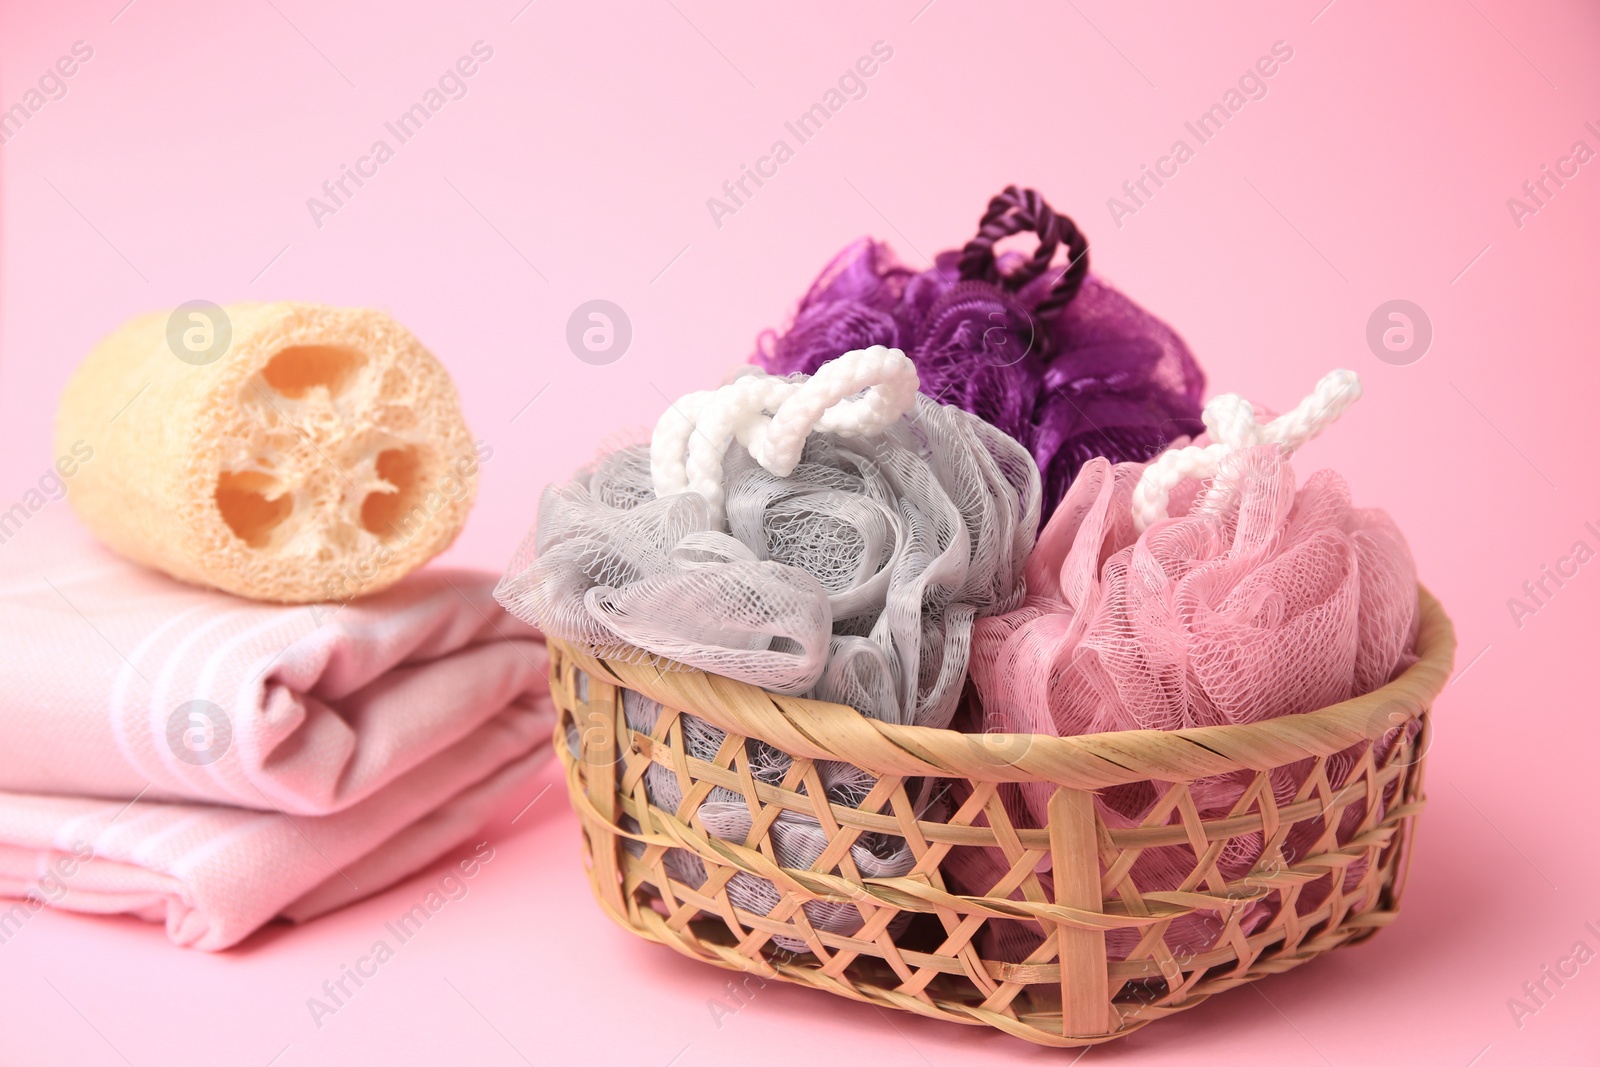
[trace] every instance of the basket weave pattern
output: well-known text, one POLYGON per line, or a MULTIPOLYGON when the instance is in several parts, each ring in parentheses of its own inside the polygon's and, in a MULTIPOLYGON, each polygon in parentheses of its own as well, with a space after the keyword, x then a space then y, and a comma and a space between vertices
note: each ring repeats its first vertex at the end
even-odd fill
POLYGON ((1113 1039, 1247 981, 1289 970, 1334 947, 1364 938, 1394 919, 1403 892, 1430 733, 1428 710, 1451 671, 1455 635, 1438 602, 1422 590, 1419 662, 1381 690, 1319 711, 1233 726, 1065 737, 977 734, 884 724, 837 705, 776 695, 724 678, 647 662, 600 661, 551 639, 551 690, 561 713, 555 736, 583 833, 592 889, 605 911, 628 930, 715 965, 821 989, 868 1003, 1000 1030, 1048 1046, 1079 1046, 1113 1039), (809 871, 780 867, 769 831, 784 810, 817 819, 830 844, 809 871), (981 897, 953 892, 939 868, 953 848, 998 848, 1010 867, 1005 877, 981 897), (1156 781, 1161 799, 1140 826, 1108 827, 1095 811, 1094 791, 1137 781, 1156 781), (917 862, 901 877, 862 878, 849 849, 864 833, 902 838, 917 862), (742 796, 753 824, 742 843, 710 836, 695 816, 701 802, 719 785, 742 796), (1144 849, 1187 845, 1193 867, 1176 891, 1141 890, 1131 871, 1144 849), (1022 963, 983 958, 980 931, 991 920, 1029 920, 1046 936, 1022 963), (1053 782, 1046 829, 1017 828, 997 793, 1005 782, 1053 782), (879 779, 857 807, 829 803, 815 764, 820 760, 847 761, 879 779), (1201 817, 1187 783, 1240 770, 1254 775, 1226 817, 1201 817), (741 909, 729 900, 728 882, 740 873, 774 883, 780 902, 765 916, 741 909), (1218 937, 1203 952, 1176 950, 1165 938, 1174 919, 1199 913, 1214 921, 1218 937), (861 930, 849 935, 813 927, 802 905, 818 901, 854 905, 862 916, 861 930), (752 776, 746 739, 763 740, 795 758, 781 784, 752 776), (643 779, 651 763, 671 769, 684 793, 676 812, 651 805, 643 779), (685 714, 728 731, 710 762, 691 756, 684 746, 685 714), (913 807, 913 787, 927 778, 956 780, 955 802, 933 818, 913 807), (628 729, 620 694, 625 688, 660 702, 663 711, 648 735, 628 729), (1276 800, 1267 772, 1308 759, 1311 768, 1290 804, 1276 800), (1261 857, 1244 877, 1224 878, 1217 860, 1236 837, 1261 857), (704 864, 705 882, 686 886, 663 863, 669 849, 688 850, 704 864), (1136 948, 1108 959, 1106 931, 1136 930, 1136 948), (1286 858, 1285 839, 1308 825, 1315 843, 1286 858), (1037 871, 1052 871, 1054 894, 1046 893, 1037 871), (773 938, 807 945, 807 953, 781 947, 773 938))

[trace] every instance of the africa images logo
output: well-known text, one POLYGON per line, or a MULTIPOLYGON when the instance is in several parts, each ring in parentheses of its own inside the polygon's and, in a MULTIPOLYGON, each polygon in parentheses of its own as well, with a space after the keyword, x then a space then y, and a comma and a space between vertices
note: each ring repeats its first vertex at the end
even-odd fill
POLYGON ((316 229, 323 228, 325 217, 337 214, 367 182, 378 175, 380 167, 396 157, 399 149, 415 137, 429 121, 451 101, 461 100, 469 93, 468 81, 495 55, 492 47, 480 39, 472 44, 469 55, 462 55, 438 77, 434 85, 425 90, 420 99, 383 126, 394 142, 383 136, 374 141, 366 154, 356 159, 353 165, 341 164, 339 175, 322 183, 322 197, 311 197, 305 202, 316 229))

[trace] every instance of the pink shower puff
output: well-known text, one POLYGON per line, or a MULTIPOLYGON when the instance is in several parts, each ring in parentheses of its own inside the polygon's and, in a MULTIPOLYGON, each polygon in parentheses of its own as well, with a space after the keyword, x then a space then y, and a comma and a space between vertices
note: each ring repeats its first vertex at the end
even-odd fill
MULTIPOLYGON (((1345 481, 1332 471, 1319 471, 1298 487, 1287 452, 1272 444, 1230 452, 1209 487, 1193 479, 1180 483, 1169 499, 1169 516, 1138 534, 1132 516, 1133 493, 1147 464, 1089 461, 1040 535, 1026 568, 1027 596, 1021 608, 975 625, 971 668, 984 732, 1070 735, 1136 729, 1174 729, 1248 722, 1320 708, 1377 689, 1412 664, 1418 623, 1417 575, 1405 540, 1385 512, 1353 507, 1345 481)), ((1165 783, 1145 782, 1102 791, 1095 800, 1107 827, 1138 826, 1163 798, 1165 783)), ((1185 845, 1146 849, 1131 873, 1143 890, 1176 889, 1193 868, 1194 856, 1185 845)), ((1002 857, 961 848, 945 863, 956 884, 985 893, 1008 868, 1002 857)), ((1246 774, 1192 782, 1189 787, 1203 818, 1227 815, 1251 782, 1246 774)), ((1018 826, 1043 827, 1051 784, 1004 786, 1001 794, 1018 826)), ((1174 923, 1167 942, 1198 952, 1212 944, 1223 924, 1214 917, 1191 915, 1174 923)), ((1259 833, 1254 846, 1233 848, 1219 860, 1220 873, 1231 881, 1249 873, 1262 858, 1259 833)), ((991 948, 1019 961, 1040 940, 1032 924, 1018 923, 991 948)), ((1293 801, 1311 767, 1273 771, 1271 788, 1279 805, 1293 801)), ((1327 766, 1333 789, 1340 789, 1355 764, 1355 751, 1335 755, 1327 766)), ((1112 954, 1131 952, 1137 939, 1130 931, 1107 939, 1112 954)), ((1283 843, 1288 863, 1313 842, 1302 834, 1283 843)), ((1255 903, 1244 916, 1246 932, 1267 915, 1269 904, 1255 903)), ((1298 907, 1314 908, 1327 890, 1307 886, 1298 907)), ((1357 885, 1364 865, 1346 870, 1345 885, 1357 885)), ((1347 818, 1338 831, 1342 842, 1358 828, 1347 818)))
POLYGON ((1236 487, 1219 506, 1201 501, 1199 482, 1180 484, 1167 519, 1136 535, 1130 511, 1132 492, 1146 465, 1091 460, 1043 531, 1026 567, 1028 595, 1019 611, 983 620, 975 627, 972 674, 986 711, 986 729, 1072 734, 1140 728, 1168 729, 1245 722, 1316 709, 1377 688, 1411 663, 1417 623, 1416 573, 1404 538, 1383 511, 1353 508, 1342 477, 1320 470, 1297 489, 1293 467, 1277 447, 1260 445, 1230 455, 1217 482, 1236 487))

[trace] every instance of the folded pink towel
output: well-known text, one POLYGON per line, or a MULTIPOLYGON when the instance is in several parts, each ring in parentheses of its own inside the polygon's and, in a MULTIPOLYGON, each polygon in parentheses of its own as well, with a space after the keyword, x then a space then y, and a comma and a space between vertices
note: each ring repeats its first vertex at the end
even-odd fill
POLYGON ((285 606, 251 602, 188 586, 125 562, 99 547, 59 506, 14 529, 0 522, 0 821, 0 895, 24 899, 0 914, 0 943, 41 905, 165 920, 174 942, 211 949, 227 947, 275 916, 306 919, 396 882, 468 838, 495 805, 511 796, 547 757, 553 713, 548 697, 545 648, 537 632, 507 616, 492 598, 495 575, 437 569, 419 572, 380 594, 345 605, 285 606))

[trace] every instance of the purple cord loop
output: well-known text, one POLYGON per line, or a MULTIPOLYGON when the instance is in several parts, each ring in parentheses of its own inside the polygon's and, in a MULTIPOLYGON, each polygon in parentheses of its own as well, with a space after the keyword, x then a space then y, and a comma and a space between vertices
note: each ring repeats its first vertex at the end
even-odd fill
POLYGON ((1067 262, 1062 272, 1032 312, 1041 319, 1055 314, 1076 296, 1088 272, 1088 243, 1071 218, 1057 214, 1038 192, 1011 185, 991 200, 980 222, 978 233, 962 249, 958 268, 961 279, 986 281, 1016 293, 1049 269, 1058 248, 1066 244, 1067 262), (994 255, 994 246, 1000 239, 1027 231, 1037 233, 1039 244, 1031 257, 1003 276, 994 255))
POLYGON ((809 373, 847 351, 879 345, 901 348, 916 365, 924 394, 982 417, 1027 447, 1041 470, 1046 518, 1087 459, 1102 455, 1115 462, 1146 461, 1180 437, 1199 435, 1204 377, 1189 350, 1169 327, 1088 272, 1088 241, 1069 217, 1056 213, 1036 191, 1010 186, 988 203, 975 236, 959 251, 941 251, 930 269, 918 272, 899 263, 887 246, 867 237, 840 252, 810 287, 787 332, 764 331, 753 360, 775 374, 809 373), (1000 239, 1030 231, 1040 240, 1031 255, 995 251, 1000 239))

